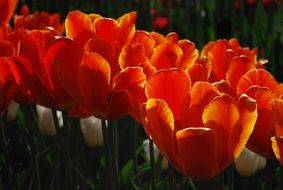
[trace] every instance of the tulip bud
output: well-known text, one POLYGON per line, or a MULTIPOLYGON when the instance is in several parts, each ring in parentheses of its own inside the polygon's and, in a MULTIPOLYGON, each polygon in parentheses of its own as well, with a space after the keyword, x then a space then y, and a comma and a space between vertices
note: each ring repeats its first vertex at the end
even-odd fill
POLYGON ((8 122, 14 120, 16 118, 19 108, 19 104, 13 101, 9 104, 7 111, 7 120, 8 122))
MULTIPOLYGON (((39 128, 42 134, 46 135, 47 136, 55 136, 56 134, 56 129, 54 123, 52 112, 53 111, 49 108, 43 106, 37 105, 36 108, 38 114, 39 122, 39 128)), ((62 114, 60 111, 56 111, 59 123, 59 127, 62 127, 63 125, 63 121, 62 114)))
POLYGON ((88 146, 92 147, 96 147, 104 145, 103 144, 103 136, 102 129, 101 120, 93 116, 91 116, 80 120, 81 130, 84 137, 85 142, 88 146))
MULTIPOLYGON (((145 153, 147 158, 148 158, 149 161, 150 157, 150 143, 149 139, 145 139, 143 142, 144 148, 145 153)), ((160 153, 159 150, 155 144, 153 144, 153 149, 154 161, 156 162, 158 161, 158 157, 160 153)))
POLYGON ((235 161, 235 167, 238 173, 243 176, 250 176, 256 172, 258 166, 256 161, 257 155, 253 152, 249 150, 246 148, 244 148, 240 155, 235 161))
POLYGON ((161 171, 164 171, 168 169, 168 159, 167 159, 163 156, 161 161, 161 165, 160 168, 161 166, 161 171))
POLYGON ((265 168, 266 164, 266 158, 261 156, 262 155, 257 155, 257 170, 261 170, 261 169, 265 168))

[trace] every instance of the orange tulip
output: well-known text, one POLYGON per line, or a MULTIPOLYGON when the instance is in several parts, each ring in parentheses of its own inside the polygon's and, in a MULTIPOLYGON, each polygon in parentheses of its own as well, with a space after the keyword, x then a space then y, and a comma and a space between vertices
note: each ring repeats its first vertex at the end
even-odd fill
POLYGON ((222 80, 227 80, 232 87, 236 88, 238 80, 248 71, 255 68, 264 68, 264 64, 268 61, 262 60, 257 61, 257 47, 251 50, 248 48, 242 48, 239 43, 237 39, 232 38, 229 41, 225 40, 219 40, 215 42, 210 42, 202 49, 201 53, 201 57, 207 57, 211 63, 211 73, 209 77, 209 82, 214 82, 222 80))
POLYGON ((145 86, 145 90, 148 101, 140 106, 140 112, 144 128, 147 134, 154 142, 162 153, 173 165, 178 171, 186 175, 199 180, 212 178, 218 174, 238 157, 245 145, 253 129, 257 117, 256 104, 254 100, 243 94, 237 102, 230 96, 226 94, 220 94, 218 90, 211 84, 207 82, 195 82, 192 87, 189 75, 178 69, 168 69, 159 71, 148 78, 145 86))
POLYGON ((142 68, 138 67, 129 67, 122 70, 114 76, 112 74, 111 65, 105 58, 98 54, 86 52, 80 45, 68 38, 60 38, 53 42, 45 55, 45 59, 51 61, 55 69, 61 85, 76 102, 84 107, 91 114, 102 119, 117 119, 128 114, 129 112, 129 98, 136 98, 133 96, 129 97, 131 92, 142 92, 145 79, 145 76, 142 71, 142 68))
POLYGON ((270 158, 274 158, 274 154, 272 148, 270 140, 271 137, 275 136, 275 130, 273 114, 272 107, 273 104, 279 96, 278 93, 280 86, 279 85, 272 75, 265 70, 261 69, 253 69, 246 73, 239 81, 237 88, 237 93, 239 94, 246 93, 252 98, 256 100, 258 108, 258 117, 255 126, 254 130, 246 146, 251 150, 265 157, 270 158))
POLYGON ((21 10, 21 15, 15 15, 14 20, 14 26, 13 31, 20 30, 43 30, 47 28, 45 27, 51 28, 56 31, 60 34, 62 34, 64 30, 64 26, 62 22, 61 24, 60 18, 60 14, 56 13, 52 14, 50 14, 47 12, 36 12, 32 14, 29 14, 29 10, 27 6, 23 6, 21 10))

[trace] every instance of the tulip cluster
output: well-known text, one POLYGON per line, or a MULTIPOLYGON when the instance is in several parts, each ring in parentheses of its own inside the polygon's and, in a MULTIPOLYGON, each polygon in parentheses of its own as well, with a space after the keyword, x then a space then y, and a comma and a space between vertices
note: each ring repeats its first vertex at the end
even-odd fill
POLYGON ((50 15, 46 13, 29 14, 25 6, 20 15, 15 16, 13 27, 9 25, 17 0, 9 0, 0 5, 0 48, 1 94, 0 105, 1 113, 5 112, 9 103, 13 100, 21 104, 37 104, 57 110, 66 111, 72 116, 83 118, 91 115, 101 119, 114 120, 130 115, 143 125, 145 132, 154 142, 160 151, 180 173, 200 180, 209 179, 217 175, 235 160, 246 146, 251 150, 267 158, 277 158, 283 165, 283 86, 263 67, 267 60, 257 60, 257 49, 242 48, 237 39, 219 40, 207 43, 201 50, 197 49, 194 43, 186 39, 179 39, 177 33, 171 32, 165 36, 159 33, 137 30, 135 24, 138 15, 134 12, 127 13, 116 20, 96 14, 86 14, 80 11, 70 11, 65 20, 65 36, 62 35, 62 26, 57 15, 50 15))

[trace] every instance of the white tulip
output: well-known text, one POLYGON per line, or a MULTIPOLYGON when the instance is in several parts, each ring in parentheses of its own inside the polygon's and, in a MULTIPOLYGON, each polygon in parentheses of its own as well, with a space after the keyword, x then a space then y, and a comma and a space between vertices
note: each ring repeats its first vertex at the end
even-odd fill
MULTIPOLYGON (((36 105, 36 109, 38 114, 39 122, 39 128, 42 134, 43 134, 47 136, 55 136, 56 134, 56 129, 54 123, 52 112, 52 110, 51 109, 40 105, 36 105)), ((58 111, 56 113, 58 118, 59 126, 60 128, 61 126, 62 128, 63 124, 62 112, 58 111)))
POLYGON ((257 170, 261 170, 266 167, 266 158, 260 155, 258 155, 257 158, 257 170))
POLYGON ((19 109, 19 104, 13 101, 9 104, 7 111, 7 119, 8 123, 9 121, 13 121, 16 117, 19 109))
POLYGON ((257 170, 257 155, 253 152, 249 150, 246 148, 244 148, 240 155, 235 161, 235 167, 238 173, 243 176, 250 176, 256 172, 257 170))
POLYGON ((85 142, 88 146, 92 147, 96 147, 104 145, 103 144, 103 136, 102 129, 101 120, 93 116, 91 116, 80 120, 81 130, 84 137, 85 142))

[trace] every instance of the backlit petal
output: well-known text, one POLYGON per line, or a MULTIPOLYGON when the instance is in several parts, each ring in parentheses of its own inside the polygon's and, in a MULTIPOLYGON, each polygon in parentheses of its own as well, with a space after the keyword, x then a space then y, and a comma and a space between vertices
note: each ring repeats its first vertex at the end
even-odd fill
POLYGON ((178 69, 170 69, 168 70, 162 70, 152 75, 147 81, 145 87, 145 92, 148 99, 153 98, 155 98, 165 100, 168 105, 172 111, 176 120, 178 120, 180 116, 181 108, 181 107, 186 106, 184 103, 187 99, 189 94, 189 90, 191 86, 191 84, 190 77, 182 71, 178 69))
POLYGON ((237 93, 240 94, 246 93, 249 88, 254 85, 256 85, 262 87, 266 87, 275 92, 276 91, 278 87, 278 83, 277 82, 274 78, 268 71, 261 69, 253 69, 249 71, 244 75, 243 75, 241 79, 239 80, 237 88, 237 93))
POLYGON ((273 137, 271 138, 272 146, 273 150, 275 155, 277 159, 283 167, 283 138, 281 137, 273 137))
POLYGON ((146 133, 152 139, 164 156, 168 157, 166 158, 174 159, 175 151, 173 147, 174 123, 174 119, 173 114, 168 106, 165 101, 156 99, 149 99, 146 104, 141 104, 140 108, 140 112, 142 120, 143 125, 146 133))
POLYGON ((226 78, 229 83, 232 87, 232 88, 236 89, 237 87, 238 82, 243 75, 248 71, 256 68, 254 64, 251 60, 244 56, 240 56, 232 59, 229 65, 229 67, 226 73, 226 78))
POLYGON ((108 104, 110 96, 110 67, 107 61, 102 57, 98 54, 94 53, 91 53, 84 56, 80 65, 77 72, 78 77, 77 79, 79 83, 79 88, 82 96, 76 101, 81 101, 83 106, 91 113, 95 116, 99 118, 105 119, 108 112, 108 108, 109 108, 108 104))
POLYGON ((273 153, 270 142, 270 138, 275 135, 275 131, 274 126, 272 110, 272 105, 275 99, 275 95, 272 91, 267 88, 263 87, 254 86, 247 91, 247 95, 256 100, 257 104, 257 108, 258 116, 253 132, 251 135, 247 145, 248 148, 253 151, 257 153, 266 157, 272 158, 274 156, 273 153))
POLYGON ((71 38, 73 39, 77 37, 81 32, 86 31, 93 31, 92 24, 92 22, 89 16, 86 14, 80 11, 76 10, 77 11, 73 11, 69 12, 65 21, 65 24, 66 36, 71 38))
POLYGON ((177 44, 172 42, 166 41, 155 48, 151 57, 150 61, 152 65, 156 67, 157 70, 163 69, 167 69, 178 66, 177 64, 181 59, 183 54, 182 50, 177 44))
POLYGON ((180 167, 181 167, 180 172, 195 179, 200 180, 208 179, 216 175, 221 171, 219 167, 217 158, 218 156, 216 140, 217 137, 215 132, 213 129, 205 128, 187 128, 177 132, 176 135, 179 153, 178 155, 179 159, 180 167))
POLYGON ((283 136, 283 99, 276 99, 273 104, 272 108, 274 121, 275 123, 275 130, 276 136, 283 136))

